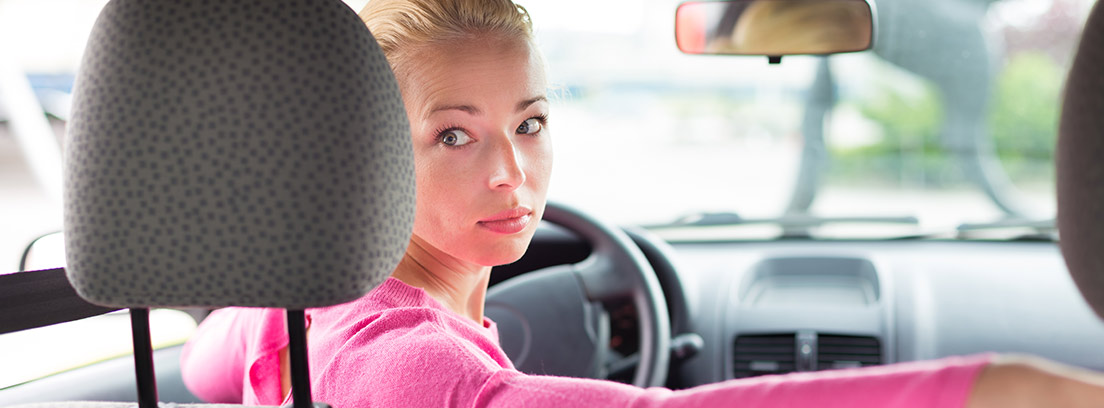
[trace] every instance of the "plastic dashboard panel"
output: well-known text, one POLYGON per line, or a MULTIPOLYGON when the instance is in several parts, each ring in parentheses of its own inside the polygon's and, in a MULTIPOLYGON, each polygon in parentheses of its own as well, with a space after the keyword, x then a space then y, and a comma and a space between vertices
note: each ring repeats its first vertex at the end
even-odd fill
POLYGON ((911 361, 985 352, 1028 353, 1070 364, 1104 371, 1104 355, 1098 348, 1104 341, 1104 323, 1091 312, 1069 277, 1057 246, 1052 243, 1018 242, 920 241, 778 241, 742 243, 675 243, 692 330, 704 336, 705 348, 695 357, 683 363, 671 374, 680 376, 686 387, 732 378, 732 339, 741 334, 809 331, 845 335, 876 336, 881 342, 884 362, 911 361))
POLYGON ((805 341, 814 346, 808 351, 806 368, 816 368, 816 337, 822 335, 837 335, 871 337, 881 343, 879 362, 894 362, 893 302, 891 275, 866 257, 831 255, 805 255, 781 253, 767 254, 748 269, 730 287, 721 306, 723 310, 720 344, 723 348, 723 379, 733 379, 735 354, 733 340, 740 335, 773 334, 791 334, 811 337, 805 341))

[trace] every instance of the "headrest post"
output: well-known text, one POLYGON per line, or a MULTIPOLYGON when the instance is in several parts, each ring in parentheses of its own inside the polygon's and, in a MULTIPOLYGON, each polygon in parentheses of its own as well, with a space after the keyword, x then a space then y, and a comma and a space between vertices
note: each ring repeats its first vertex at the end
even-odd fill
POLYGON ((129 312, 131 317, 134 360, 139 408, 157 408, 158 402, 155 373, 153 363, 153 352, 149 324, 149 309, 143 308, 130 308, 129 312))
POLYGON ((289 353, 292 395, 293 399, 293 408, 313 408, 310 384, 305 322, 304 310, 293 310, 289 309, 286 314, 289 340, 289 353))

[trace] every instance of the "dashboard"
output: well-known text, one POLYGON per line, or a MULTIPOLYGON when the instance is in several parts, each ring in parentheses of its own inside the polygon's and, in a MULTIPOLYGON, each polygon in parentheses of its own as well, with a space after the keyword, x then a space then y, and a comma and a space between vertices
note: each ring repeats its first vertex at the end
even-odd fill
MULTIPOLYGON (((657 269, 671 311, 673 335, 696 333, 702 340, 700 349, 687 359, 672 358, 669 386, 680 388, 757 375, 864 366, 991 352, 1030 354, 1081 367, 1104 371, 1104 355, 1098 348, 1104 341, 1104 322, 1093 313, 1072 282, 1056 242, 944 240, 846 241, 779 240, 750 242, 675 242, 665 252, 675 266, 673 277, 657 269)), ((587 245, 561 229, 541 227, 525 259, 496 271, 495 279, 505 279, 521 270, 584 259, 587 245)), ((626 314, 615 306, 612 315, 614 337, 631 337, 632 326, 617 324, 626 314)))
MULTIPOLYGON (((875 351, 881 364, 987 352, 1028 353, 1073 365, 1104 371, 1104 355, 1098 348, 1104 341, 1104 323, 1093 313, 1072 282, 1056 244, 1037 242, 902 241, 860 242, 779 241, 756 243, 675 244, 692 329, 706 339, 701 355, 679 366, 679 374, 690 386, 743 376, 749 370, 742 361, 772 361, 768 358, 757 359, 739 346, 744 336, 792 335, 799 360, 802 342, 809 344, 814 358, 821 359, 811 369, 868 365, 869 345, 881 346, 875 351)), ((771 363, 760 363, 761 371, 771 371, 771 363)))

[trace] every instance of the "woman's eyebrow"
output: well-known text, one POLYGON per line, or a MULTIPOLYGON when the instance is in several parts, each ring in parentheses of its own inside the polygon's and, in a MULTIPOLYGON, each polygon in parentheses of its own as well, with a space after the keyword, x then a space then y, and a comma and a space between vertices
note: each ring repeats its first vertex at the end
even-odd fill
POLYGON ((452 110, 459 110, 470 114, 474 116, 482 115, 482 111, 474 106, 470 105, 441 105, 435 107, 426 113, 426 118, 434 113, 441 111, 452 110))
POLYGON ((541 101, 547 101, 546 96, 542 95, 536 97, 522 101, 518 104, 516 110, 520 112, 524 110, 534 103, 541 101))
MULTIPOLYGON (((426 115, 427 117, 439 111, 454 110, 462 111, 470 114, 474 116, 478 116, 482 114, 482 111, 477 107, 470 105, 439 105, 428 111, 426 115)), ((547 101, 547 97, 543 95, 521 101, 517 104, 516 109, 519 112, 523 111, 533 104, 542 101, 547 101)))

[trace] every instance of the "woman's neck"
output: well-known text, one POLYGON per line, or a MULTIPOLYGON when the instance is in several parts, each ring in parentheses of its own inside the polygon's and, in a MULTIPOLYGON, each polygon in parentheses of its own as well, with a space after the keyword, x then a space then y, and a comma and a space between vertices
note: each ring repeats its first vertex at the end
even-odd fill
POLYGON ((482 326, 485 296, 492 268, 458 260, 430 245, 417 236, 413 236, 404 256, 391 276, 409 285, 423 289, 429 295, 449 309, 472 320, 482 326))

